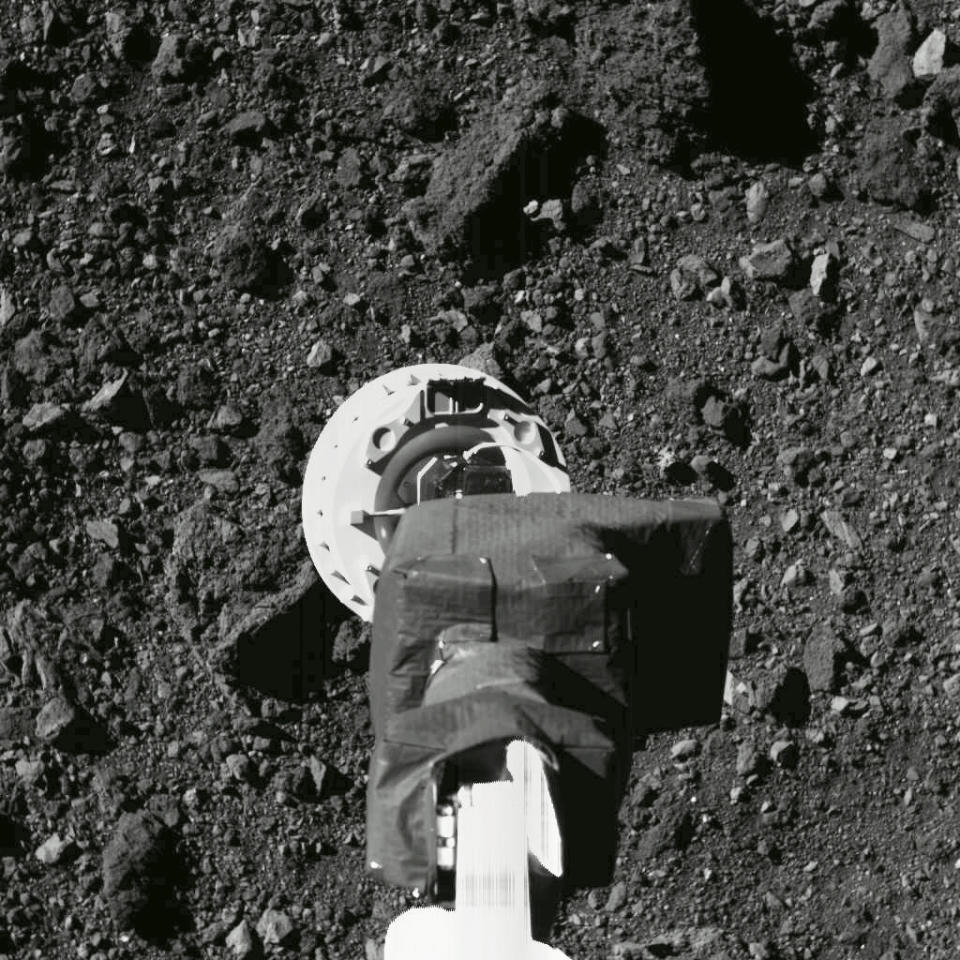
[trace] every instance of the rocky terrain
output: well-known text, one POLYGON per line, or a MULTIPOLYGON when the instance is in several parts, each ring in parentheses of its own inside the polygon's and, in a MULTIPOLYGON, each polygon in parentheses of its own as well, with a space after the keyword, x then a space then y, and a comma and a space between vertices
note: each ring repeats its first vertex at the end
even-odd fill
POLYGON ((583 0, 144 0, 25 0, 0 7, 0 951, 3 958, 376 957, 388 921, 412 900, 363 876, 364 779, 371 740, 364 679, 368 631, 323 593, 297 527, 305 455, 331 412, 366 379, 410 362, 460 362, 494 371, 535 403, 562 440, 575 490, 649 497, 716 496, 727 506, 737 547, 730 701, 717 728, 656 734, 636 753, 613 885, 564 897, 554 934, 571 959, 954 958, 960 938, 960 416, 960 227, 960 8, 943 0, 583 0))

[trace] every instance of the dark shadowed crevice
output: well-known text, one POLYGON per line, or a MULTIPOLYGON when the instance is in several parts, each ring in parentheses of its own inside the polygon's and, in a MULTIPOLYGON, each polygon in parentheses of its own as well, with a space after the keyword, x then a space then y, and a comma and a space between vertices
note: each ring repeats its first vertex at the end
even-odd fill
POLYGON ((797 66, 790 43, 777 35, 772 22, 762 16, 745 0, 692 0, 692 9, 710 90, 705 132, 715 145, 745 159, 797 163, 816 148, 816 141, 806 122, 807 106, 815 93, 813 85, 797 66))

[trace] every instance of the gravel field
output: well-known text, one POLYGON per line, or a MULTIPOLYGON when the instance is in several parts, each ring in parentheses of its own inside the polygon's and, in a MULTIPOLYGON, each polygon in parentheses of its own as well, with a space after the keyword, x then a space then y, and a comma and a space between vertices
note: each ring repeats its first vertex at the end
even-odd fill
POLYGON ((148 0, 25 0, 0 6, 0 958, 104 960, 186 957, 377 960, 387 923, 413 900, 364 876, 364 784, 372 740, 366 696, 368 629, 324 592, 298 529, 305 457, 332 411, 367 379, 414 362, 462 363, 492 372, 532 401, 561 440, 576 491, 653 498, 715 495, 727 509, 735 537, 733 696, 718 727, 652 735, 638 752, 621 815, 616 879, 608 888, 568 891, 553 940, 575 960, 948 960, 960 945, 960 322, 960 6, 940 0, 582 0, 148 0))

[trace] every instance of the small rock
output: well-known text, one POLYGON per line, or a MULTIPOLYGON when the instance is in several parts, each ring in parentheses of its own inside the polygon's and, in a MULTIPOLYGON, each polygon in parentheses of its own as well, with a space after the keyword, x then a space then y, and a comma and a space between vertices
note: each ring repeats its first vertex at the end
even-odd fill
POLYGON ((795 260, 793 252, 786 240, 781 239, 768 243, 757 244, 750 254, 740 259, 740 265, 750 280, 759 279, 783 282, 789 279, 795 267, 795 260))
POLYGON ((700 750, 700 746, 697 740, 693 739, 686 739, 677 742, 671 748, 671 755, 672 759, 681 761, 689 759, 697 755, 700 750))
POLYGON ((910 57, 915 41, 914 19, 911 13, 902 3, 898 3, 893 10, 878 17, 874 24, 878 41, 868 65, 868 75, 881 86, 885 95, 902 107, 914 106, 917 101, 916 83, 910 57))
POLYGON ((65 697, 58 695, 46 703, 37 715, 35 726, 36 733, 39 739, 52 743, 59 742, 69 737, 70 731, 74 729, 79 720, 78 711, 65 697))
POLYGON ((207 425, 208 429, 220 433, 237 435, 241 433, 246 425, 246 419, 240 409, 231 404, 223 404, 217 408, 207 425))
POLYGON ((591 187, 581 181, 574 185, 570 200, 570 210, 572 218, 578 227, 582 229, 589 229, 598 223, 602 217, 600 201, 591 187))
POLYGON ((151 57, 152 38, 143 23, 130 22, 123 13, 114 10, 106 12, 105 19, 106 35, 111 52, 118 59, 133 63, 147 60, 151 57))
POLYGON ((471 352, 459 360, 460 365, 488 374, 499 380, 503 377, 504 371, 497 359, 497 353, 495 344, 489 342, 480 344, 471 352))
POLYGON ((163 37, 151 67, 151 71, 155 79, 164 83, 180 83, 190 81, 202 66, 203 52, 199 43, 195 41, 189 43, 185 38, 177 34, 169 34, 163 37))
POLYGON ((662 789, 662 781, 651 773, 641 777, 633 791, 631 796, 633 803, 639 806, 646 807, 651 806, 656 799, 662 789))
POLYGON ((268 244, 264 236, 249 223, 240 222, 227 225, 215 243, 212 251, 225 283, 237 291, 260 295, 271 294, 284 285, 288 278, 283 260, 276 250, 268 244))
POLYGON ((315 796, 319 799, 323 797, 325 788, 328 768, 317 756, 310 756, 307 762, 307 769, 310 775, 314 788, 315 796))
POLYGON ((295 217, 297 224, 305 229, 313 229, 319 226, 327 220, 329 215, 328 207, 322 193, 315 193, 300 204, 295 217))
POLYGON ((575 414, 571 414, 564 423, 564 429, 567 435, 574 438, 583 437, 587 435, 588 431, 587 425, 575 414))
POLYGON ((237 960, 250 960, 259 953, 259 945, 255 940, 255 931, 245 919, 239 922, 228 934, 225 942, 232 955, 237 960))
POLYGON ((837 510, 826 510, 821 513, 821 520, 829 532, 853 551, 859 551, 863 545, 862 539, 856 531, 842 516, 837 510))
POLYGON ((763 181, 755 181, 746 192, 746 214, 749 223, 754 224, 759 223, 765 215, 769 205, 770 193, 763 181))
POLYGON ((83 405, 83 411, 96 414, 111 423, 138 432, 146 430, 149 418, 142 393, 131 388, 128 378, 128 372, 124 371, 120 377, 105 383, 95 395, 83 405))
POLYGON ((145 811, 135 813, 123 813, 103 853, 102 867, 103 879, 103 896, 114 919, 121 927, 141 929, 148 926, 153 932, 169 932, 173 919, 165 920, 166 914, 162 907, 175 872, 173 868, 173 835, 161 819, 145 811))
MULTIPOLYGON (((916 145, 911 137, 910 127, 898 117, 889 117, 871 122, 868 126, 858 154, 862 180, 869 197, 879 203, 892 204, 905 209, 922 210, 928 205, 932 193, 925 169, 918 163, 916 145)), ((945 71, 934 82, 929 91, 931 116, 940 116, 942 102, 936 95, 937 84, 951 71, 945 71)))
POLYGON ((949 41, 945 33, 939 29, 934 29, 923 42, 914 54, 912 65, 914 75, 919 79, 933 78, 942 71, 947 64, 951 53, 949 41))
POLYGON ((745 778, 759 772, 761 765, 761 756, 752 742, 744 741, 738 747, 736 763, 736 774, 745 778))
POLYGON ((64 420, 67 412, 64 407, 56 403, 42 402, 33 405, 21 421, 24 427, 31 433, 35 433, 52 428, 64 420))
POLYGON ((258 146, 269 129, 269 123, 265 115, 261 111, 251 110, 242 112, 232 119, 225 127, 225 131, 231 140, 238 145, 258 146))
POLYGON ((230 775, 235 779, 242 782, 251 782, 255 777, 255 771, 252 763, 249 757, 245 754, 231 754, 225 758, 225 764, 230 775))
POLYGON ((16 317, 19 308, 15 294, 10 288, 4 286, 0 288, 0 331, 12 320, 16 317))
POLYGON ((289 916, 284 912, 270 908, 263 912, 257 923, 256 931, 264 943, 270 945, 282 945, 292 940, 295 930, 293 924, 289 916))
POLYGON ((786 568, 781 580, 781 586, 788 588, 803 586, 810 584, 813 578, 811 573, 802 560, 798 560, 786 568))
POLYGON ((541 205, 535 215, 530 218, 535 222, 542 221, 549 221, 557 233, 563 233, 567 229, 565 208, 563 199, 548 199, 541 205))
POLYGON ((803 665, 812 691, 833 692, 836 688, 843 659, 843 644, 832 631, 826 628, 822 628, 811 633, 804 644, 803 655, 803 665))
POLYGON ((335 356, 334 349, 330 343, 324 339, 320 339, 314 343, 309 352, 306 362, 309 367, 315 368, 321 370, 329 370, 334 362, 335 356))
POLYGON ((696 282, 690 277, 684 275, 682 271, 678 269, 674 269, 670 274, 669 279, 671 290, 675 299, 679 301, 691 300, 695 298, 698 292, 696 282))
POLYGON ((720 276, 718 272, 707 260, 695 254, 689 254, 680 258, 670 276, 671 289, 676 299, 681 300, 691 299, 717 285, 720 281, 720 276))
POLYGON ((611 913, 618 911, 626 904, 627 898, 626 884, 622 881, 617 881, 611 888, 604 908, 606 912, 611 913))
POLYGON ((228 495, 238 494, 240 488, 239 480, 235 472, 229 469, 214 469, 199 470, 197 476, 202 482, 228 495))
POLYGON ((58 285, 52 292, 47 308, 51 318, 59 322, 67 322, 77 312, 77 302, 71 289, 65 285, 58 285))
POLYGON ((794 508, 789 508, 781 514, 780 519, 781 530, 785 533, 790 533, 795 529, 799 523, 800 517, 799 512, 794 508))
POLYGON ((924 126, 938 138, 952 143, 957 135, 957 131, 960 127, 960 66, 952 66, 944 69, 935 77, 924 96, 922 113, 924 126))
POLYGON ((818 199, 825 199, 831 196, 834 191, 833 185, 827 175, 821 171, 811 176, 807 183, 807 186, 811 194, 818 199))
POLYGON ((39 847, 35 851, 35 858, 45 865, 56 865, 66 859, 75 848, 73 841, 69 839, 63 839, 58 833, 54 833, 39 847))
POLYGON ((85 527, 87 533, 93 540, 101 542, 111 549, 116 549, 120 546, 121 536, 121 531, 117 524, 111 521, 105 520, 91 520, 86 522, 85 527))
POLYGON ((957 672, 943 681, 943 692, 949 696, 960 694, 960 672, 957 672))
POLYGON ((795 767, 798 757, 798 749, 795 742, 788 740, 777 740, 772 745, 770 751, 770 759, 779 766, 790 768, 795 767))
POLYGON ((815 257, 811 265, 810 286, 815 296, 827 302, 832 302, 836 299, 839 274, 839 261, 831 253, 824 253, 815 257))
POLYGON ((930 225, 915 220, 898 217, 891 222, 894 228, 912 239, 925 244, 930 243, 936 238, 936 230, 930 225))

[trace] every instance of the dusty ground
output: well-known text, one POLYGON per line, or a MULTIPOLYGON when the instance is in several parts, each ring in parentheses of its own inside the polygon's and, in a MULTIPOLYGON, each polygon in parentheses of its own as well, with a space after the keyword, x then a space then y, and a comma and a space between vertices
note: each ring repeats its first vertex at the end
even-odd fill
POLYGON ((323 598, 297 527, 304 456, 335 405, 370 376, 423 359, 489 365, 535 402, 562 439, 576 490, 653 497, 715 494, 727 505, 736 538, 735 699, 718 728, 650 737, 623 807, 618 872, 611 889, 572 892, 560 909, 555 941, 573 958, 952 958, 960 941, 960 618, 958 614, 958 160, 960 7, 934 0, 904 6, 851 0, 663 0, 659 2, 183 0, 121 4, 62 0, 3 4, 0 26, 0 350, 0 611, 0 955, 21 958, 229 957, 369 958, 405 896, 363 878, 363 794, 370 739, 364 673, 366 632, 323 598))

